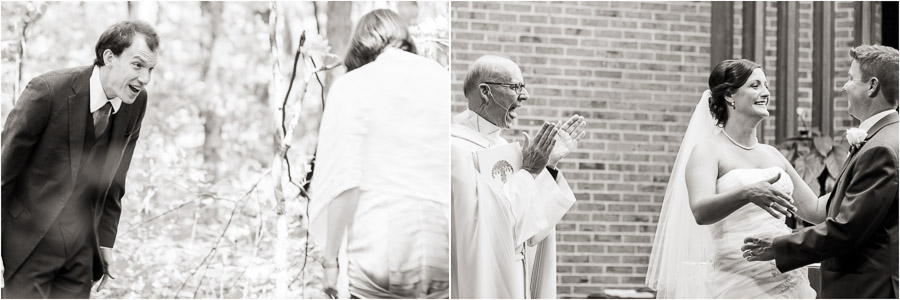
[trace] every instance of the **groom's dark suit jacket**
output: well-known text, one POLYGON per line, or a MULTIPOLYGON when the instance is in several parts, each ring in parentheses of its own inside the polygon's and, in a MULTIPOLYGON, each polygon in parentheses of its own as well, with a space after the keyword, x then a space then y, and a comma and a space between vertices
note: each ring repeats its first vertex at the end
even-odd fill
POLYGON ((111 134, 105 158, 101 158, 102 170, 96 179, 78 178, 83 156, 87 122, 93 122, 89 109, 90 81, 93 65, 49 72, 32 79, 9 114, 2 135, 2 210, 2 257, 5 269, 3 276, 7 280, 19 269, 47 232, 48 228, 58 217, 75 191, 82 190, 75 185, 90 181, 98 186, 94 199, 82 199, 90 202, 93 215, 84 218, 93 220, 94 263, 93 279, 98 280, 108 266, 100 257, 97 250, 100 246, 112 248, 115 242, 121 209, 121 199, 124 193, 125 180, 139 132, 147 101, 147 94, 143 90, 132 105, 124 104, 111 118, 107 133, 111 134))
POLYGON ((774 242, 777 268, 783 272, 821 261, 822 286, 819 298, 898 298, 898 146, 898 112, 893 112, 878 122, 871 128, 863 146, 857 151, 851 153, 828 201, 826 221, 793 234, 776 238, 774 242))

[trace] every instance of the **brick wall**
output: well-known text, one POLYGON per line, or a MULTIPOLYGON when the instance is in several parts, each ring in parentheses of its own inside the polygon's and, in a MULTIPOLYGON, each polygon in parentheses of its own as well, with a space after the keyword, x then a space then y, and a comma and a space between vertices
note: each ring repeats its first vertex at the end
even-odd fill
MULTIPOLYGON (((455 2, 451 4, 453 113, 464 111, 466 103, 461 88, 468 65, 483 54, 507 55, 521 66, 531 97, 522 109, 518 125, 505 134, 508 139, 521 140, 519 130, 536 130, 542 122, 560 120, 574 113, 583 115, 589 120, 588 135, 581 148, 560 165, 579 200, 557 227, 559 297, 583 297, 607 287, 642 287, 662 199, 672 163, 691 113, 706 85, 709 70, 710 6, 709 2, 455 2)), ((811 107, 812 54, 811 49, 812 3, 804 2, 801 7, 800 107, 811 107)), ((844 56, 853 38, 852 3, 837 3, 835 88, 838 92, 845 81, 849 60, 844 56)), ((774 89, 775 7, 772 2, 767 9, 766 73, 774 89)), ((836 93, 836 130, 847 127, 846 101, 841 93, 836 93)), ((774 139, 774 115, 767 120, 770 141, 774 139)), ((737 30, 735 55, 740 56, 740 36, 737 30)), ((740 3, 735 3, 736 19, 740 25, 740 3)))

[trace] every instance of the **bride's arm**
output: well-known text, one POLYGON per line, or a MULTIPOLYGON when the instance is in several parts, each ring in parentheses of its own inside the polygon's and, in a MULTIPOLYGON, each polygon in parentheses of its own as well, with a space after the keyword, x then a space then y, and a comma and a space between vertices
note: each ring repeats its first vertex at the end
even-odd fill
POLYGON ((718 156, 708 143, 702 143, 695 146, 688 163, 685 173, 690 205, 693 214, 698 224, 707 225, 718 222, 748 203, 753 203, 770 213, 774 217, 778 218, 782 215, 788 215, 787 207, 792 207, 789 203, 789 198, 771 187, 771 182, 777 181, 778 177, 745 186, 721 193, 716 194, 716 183, 718 176, 718 156), (772 202, 777 203, 772 208, 767 205, 772 202))
POLYGON ((826 206, 827 198, 819 198, 802 178, 795 169, 779 151, 775 148, 770 146, 771 151, 776 155, 782 159, 783 168, 790 177, 794 187, 792 196, 795 201, 794 205, 798 208, 796 215, 805 221, 816 224, 823 222, 826 217, 826 206))

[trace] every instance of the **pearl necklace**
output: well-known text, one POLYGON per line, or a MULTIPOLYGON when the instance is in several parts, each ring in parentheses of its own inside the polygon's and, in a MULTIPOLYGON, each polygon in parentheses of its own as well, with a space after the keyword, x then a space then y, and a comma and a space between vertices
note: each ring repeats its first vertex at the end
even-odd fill
POLYGON ((750 147, 741 144, 736 141, 723 129, 722 132, 733 144, 745 150, 751 150, 760 144, 758 142, 752 146, 748 146, 750 147))

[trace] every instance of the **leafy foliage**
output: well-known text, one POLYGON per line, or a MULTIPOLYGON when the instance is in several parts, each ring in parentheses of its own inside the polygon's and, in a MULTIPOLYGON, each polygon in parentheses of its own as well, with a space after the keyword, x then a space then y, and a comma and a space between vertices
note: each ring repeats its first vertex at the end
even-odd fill
POLYGON ((844 141, 843 134, 833 136, 823 136, 818 130, 812 130, 809 135, 791 138, 778 146, 781 152, 795 168, 798 173, 814 192, 821 196, 831 191, 848 155, 849 145, 844 141))

